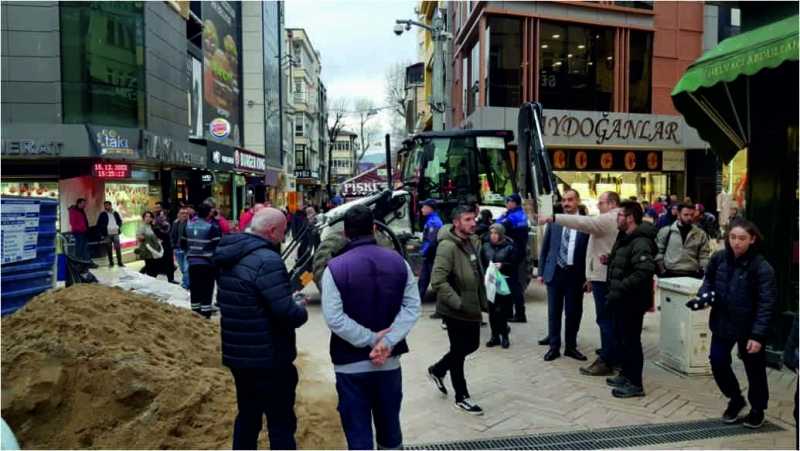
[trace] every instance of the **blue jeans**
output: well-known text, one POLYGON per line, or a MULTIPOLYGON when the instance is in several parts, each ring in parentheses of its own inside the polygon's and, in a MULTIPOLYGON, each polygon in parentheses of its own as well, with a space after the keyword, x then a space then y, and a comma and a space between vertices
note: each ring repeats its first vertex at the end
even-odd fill
POLYGON ((606 299, 608 292, 608 283, 599 281, 592 281, 592 289, 596 310, 596 322, 600 330, 601 346, 601 351, 599 356, 606 365, 611 366, 622 364, 614 333, 614 318, 612 309, 606 305, 606 299))
POLYGON ((766 355, 764 347, 756 354, 749 354, 746 349, 747 340, 738 341, 722 338, 712 334, 709 358, 714 378, 723 395, 730 399, 741 398, 741 391, 738 380, 732 369, 732 359, 731 354, 733 347, 738 345, 739 356, 743 362, 748 382, 748 400, 752 409, 763 411, 767 408, 769 396, 767 372, 766 367, 766 355))
POLYGON ((88 238, 87 233, 83 232, 74 232, 73 234, 75 242, 74 256, 80 259, 87 260, 91 260, 88 247, 88 238))
POLYGON ((189 288, 189 283, 190 279, 189 272, 188 261, 184 250, 176 249, 174 253, 180 272, 181 270, 182 277, 181 284, 182 288, 187 289, 189 288))
POLYGON ((238 412, 234 424, 233 449, 258 450, 258 436, 262 428, 263 416, 266 415, 270 449, 282 449, 291 450, 296 449, 295 437, 297 421, 294 409, 298 374, 294 365, 276 369, 231 369, 235 382, 238 412))
POLYGON ((373 421, 375 426, 376 440, 378 449, 401 449, 403 442, 400 421, 400 414, 402 399, 402 374, 401 367, 393 370, 358 373, 336 373, 336 387, 339 398, 338 410, 349 449, 354 450, 374 449, 373 442, 373 421))

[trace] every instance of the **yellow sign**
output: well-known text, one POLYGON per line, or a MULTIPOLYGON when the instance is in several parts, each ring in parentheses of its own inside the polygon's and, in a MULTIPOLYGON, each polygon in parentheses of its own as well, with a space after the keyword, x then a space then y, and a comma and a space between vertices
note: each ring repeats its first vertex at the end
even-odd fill
POLYGON ((301 275, 300 279, 304 286, 308 285, 313 279, 313 275, 311 272, 307 271, 301 275))
POLYGON ((188 20, 189 16, 189 1, 169 0, 165 0, 165 4, 166 3, 174 10, 179 13, 179 14, 184 20, 188 20))

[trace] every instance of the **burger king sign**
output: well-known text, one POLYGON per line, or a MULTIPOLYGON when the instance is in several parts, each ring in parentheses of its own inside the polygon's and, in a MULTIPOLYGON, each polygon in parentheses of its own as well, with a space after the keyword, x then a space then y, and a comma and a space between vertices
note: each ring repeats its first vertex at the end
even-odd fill
POLYGON ((223 118, 216 118, 209 123, 209 133, 214 137, 218 139, 223 139, 227 138, 230 134, 230 129, 231 127, 229 122, 223 118))

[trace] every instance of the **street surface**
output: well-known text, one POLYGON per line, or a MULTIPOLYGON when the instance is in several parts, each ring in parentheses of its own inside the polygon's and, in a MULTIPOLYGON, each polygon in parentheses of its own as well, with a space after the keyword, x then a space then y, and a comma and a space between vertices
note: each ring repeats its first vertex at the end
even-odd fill
MULTIPOLYGON (((564 357, 551 362, 542 361, 547 348, 535 342, 546 335, 546 305, 545 290, 534 282, 526 293, 529 323, 511 325, 511 349, 487 348, 482 344, 490 338, 488 327, 482 329, 481 348, 468 358, 465 369, 471 396, 487 412, 481 417, 472 417, 454 409, 452 397, 446 399, 440 396, 426 376, 426 369, 444 353, 447 347, 446 332, 440 328, 440 321, 428 319, 434 304, 423 304, 423 315, 407 339, 412 352, 402 357, 404 377, 404 402, 401 416, 406 445, 558 432, 574 432, 614 427, 719 418, 728 402, 720 395, 712 376, 682 377, 658 366, 659 313, 647 313, 642 337, 645 353, 644 382, 646 397, 623 400, 612 397, 603 377, 581 376, 577 369, 585 363, 564 357)), ((797 377, 789 371, 769 369, 770 399, 767 419, 785 428, 785 432, 760 434, 659 445, 655 449, 795 449, 795 428, 792 414, 797 377)), ((328 347, 329 335, 318 302, 309 306, 309 322, 298 331, 298 350, 324 362, 329 362, 328 347)), ((599 344, 592 297, 587 295, 584 300, 584 313, 579 338, 579 350, 592 359, 599 344)), ((102 281, 114 277, 113 270, 102 267, 93 271, 102 281)), ((734 367, 744 390, 747 386, 743 366, 735 360, 734 367)), ((314 300, 320 297, 313 284, 306 291, 314 300)), ((335 381, 332 365, 328 374, 332 385, 335 381)), ((138 269, 142 262, 128 264, 131 269, 138 269)), ((448 388, 452 393, 449 378, 445 378, 448 388)))

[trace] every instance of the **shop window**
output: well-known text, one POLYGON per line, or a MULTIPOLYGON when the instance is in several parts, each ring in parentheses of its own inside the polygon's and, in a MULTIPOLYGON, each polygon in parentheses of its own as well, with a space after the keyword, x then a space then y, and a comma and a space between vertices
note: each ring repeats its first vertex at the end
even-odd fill
POLYGON ((639 113, 650 114, 652 107, 652 70, 653 48, 653 34, 649 32, 634 30, 630 30, 630 56, 629 79, 629 112, 634 113, 639 113))
POLYGON ((539 69, 540 73, 539 98, 545 108, 590 111, 612 111, 614 91, 614 31, 610 28, 575 26, 542 21, 540 29, 540 54, 539 69))
POLYGON ((522 21, 518 19, 495 17, 490 17, 487 26, 488 48, 488 76, 486 101, 488 106, 507 107, 519 107, 521 103, 521 71, 522 49, 520 45, 521 39, 522 21))
POLYGON ((133 128, 145 127, 145 83, 143 37, 144 32, 142 2, 61 2, 59 6, 61 38, 61 66, 63 117, 64 123, 90 123, 133 128))
POLYGON ((114 209, 120 214, 123 224, 121 231, 121 243, 131 243, 136 241, 136 235, 137 229, 142 220, 142 216, 148 209, 150 198, 149 187, 147 183, 105 183, 105 200, 110 201, 114 209))
POLYGON ((626 7, 638 9, 653 10, 653 1, 615 1, 614 4, 616 6, 626 7))

